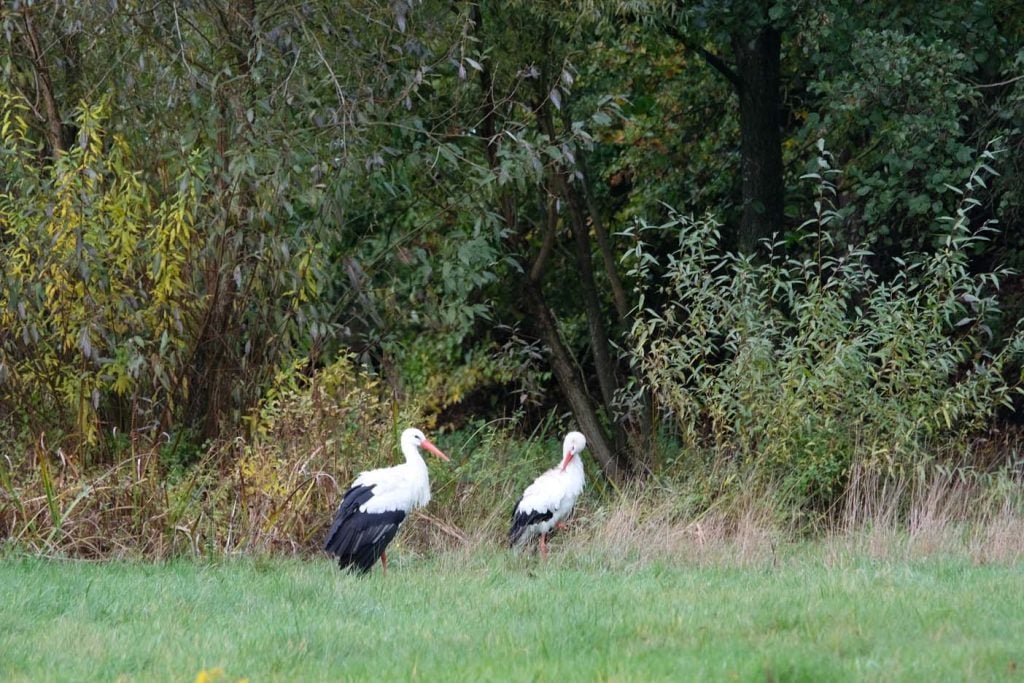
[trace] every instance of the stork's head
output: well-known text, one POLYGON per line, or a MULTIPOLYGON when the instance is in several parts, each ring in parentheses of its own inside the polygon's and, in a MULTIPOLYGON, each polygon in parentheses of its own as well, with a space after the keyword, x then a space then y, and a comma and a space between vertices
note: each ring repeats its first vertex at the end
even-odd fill
POLYGON ((432 443, 428 440, 422 431, 416 428, 410 428, 403 431, 401 438, 401 443, 403 451, 409 450, 410 448, 417 449, 423 448, 429 451, 442 460, 449 461, 448 457, 432 443))
POLYGON ((560 470, 565 471, 574 458, 578 456, 586 447, 586 440, 583 434, 579 432, 573 431, 566 436, 563 442, 563 458, 560 470))

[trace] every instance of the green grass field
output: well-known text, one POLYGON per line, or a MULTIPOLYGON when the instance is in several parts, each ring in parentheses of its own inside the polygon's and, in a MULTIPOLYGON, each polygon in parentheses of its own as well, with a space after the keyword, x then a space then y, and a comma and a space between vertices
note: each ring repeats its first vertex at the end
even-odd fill
POLYGON ((211 563, 179 561, 164 564, 63 562, 12 557, 0 561, 0 680, 133 680, 192 681, 201 670, 222 669, 220 680, 526 681, 775 680, 1004 680, 1024 677, 1024 570, 1019 566, 979 566, 955 559, 901 562, 851 559, 835 564, 814 549, 793 551, 775 566, 635 564, 556 552, 548 563, 486 551, 473 556, 454 552, 427 560, 395 554, 388 576, 353 577, 339 573, 329 561, 239 560, 211 563))

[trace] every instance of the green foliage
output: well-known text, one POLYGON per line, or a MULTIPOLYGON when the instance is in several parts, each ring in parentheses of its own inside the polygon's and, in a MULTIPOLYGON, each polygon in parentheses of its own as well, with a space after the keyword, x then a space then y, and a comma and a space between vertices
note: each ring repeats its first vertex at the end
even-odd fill
MULTIPOLYGON (((999 106, 994 108, 992 118, 985 124, 982 134, 994 138, 1003 135, 1007 149, 1019 149, 1024 136, 1024 87, 1020 87, 1024 79, 1019 79, 1019 74, 1024 74, 1024 47, 1020 47, 1014 57, 1011 70, 1018 75, 1017 80, 1000 87, 1006 88, 1005 93, 999 100, 999 106)), ((999 167, 1000 176, 993 181, 994 194, 997 202, 993 209, 1005 226, 1018 226, 1024 223, 1024 155, 1011 152, 1004 156, 999 167)), ((1006 245, 1002 251, 1007 262, 1019 271, 1024 267, 1024 230, 1007 230, 1006 245)), ((1019 307, 1014 310, 1016 317, 1021 317, 1023 311, 1019 307)), ((989 91, 995 88, 985 88, 989 91)))
POLYGON ((134 168, 136 162, 122 137, 107 139, 103 129, 108 104, 81 107, 78 120, 80 142, 43 168, 31 162, 36 150, 28 138, 27 103, 7 93, 0 93, 4 150, 0 172, 10 180, 0 199, 1 259, 5 276, 0 291, 0 324, 5 330, 0 358, 10 410, 27 418, 39 432, 52 431, 66 438, 69 449, 96 445, 105 426, 129 431, 135 421, 159 420, 189 394, 183 375, 188 358, 191 318, 201 301, 195 296, 192 273, 201 244, 195 222, 204 170, 201 154, 193 154, 176 182, 177 190, 162 202, 134 168))
POLYGON ((606 37, 591 59, 580 64, 580 88, 585 98, 610 97, 616 108, 594 108, 610 120, 602 125, 591 124, 598 142, 592 154, 595 192, 615 211, 616 222, 622 226, 639 217, 651 221, 665 214, 664 203, 676 203, 682 197, 688 206, 713 206, 721 215, 738 216, 732 212, 738 181, 735 171, 739 163, 735 142, 739 132, 737 118, 720 114, 732 102, 731 84, 674 41, 640 24, 606 37))
POLYGON ((249 420, 251 437, 225 446, 221 456, 225 463, 237 463, 236 478, 224 485, 226 499, 239 505, 241 524, 226 536, 222 519, 214 518, 204 532, 214 545, 228 544, 251 552, 279 549, 311 551, 319 548, 320 537, 340 494, 357 472, 393 460, 391 445, 397 441, 387 404, 381 399, 379 384, 356 367, 349 356, 340 356, 331 364, 311 375, 298 363, 279 373, 249 420))
POLYGON ((828 157, 819 158, 821 195, 807 250, 816 256, 800 259, 787 257, 780 243, 770 244, 765 262, 718 251, 719 225, 713 219, 678 216, 659 226, 640 224, 630 233, 635 245, 627 257, 639 286, 640 305, 632 333, 632 358, 663 410, 675 419, 687 449, 708 449, 750 471, 763 482, 777 482, 798 504, 827 509, 843 494, 852 464, 894 474, 916 469, 939 458, 958 463, 970 450, 970 438, 987 428, 999 407, 1009 407, 1019 384, 1008 374, 1024 353, 1024 335, 1018 329, 1005 340, 993 340, 992 325, 999 315, 998 290, 1008 271, 974 272, 970 256, 993 234, 988 224, 973 229, 970 218, 980 202, 972 196, 982 185, 991 153, 986 152, 962 195, 956 216, 939 220, 941 249, 896 262, 896 276, 883 281, 872 267, 873 254, 863 249, 833 250, 830 234, 840 215, 829 206, 835 192, 828 157), (650 251, 651 240, 667 233, 677 235, 678 248, 662 260, 650 251))
MULTIPOLYGON (((163 441, 157 446, 157 459, 160 465, 163 480, 169 485, 173 486, 189 479, 192 473, 191 468, 200 462, 209 444, 202 444, 193 430, 184 429, 171 434, 166 434, 163 441)), ((123 452, 129 450, 125 444, 121 444, 119 449, 123 452)))
POLYGON ((856 211, 850 219, 857 228, 851 241, 866 242, 876 248, 898 246, 904 249, 920 249, 929 245, 928 217, 954 211, 958 197, 948 189, 965 183, 976 151, 965 127, 964 109, 979 101, 979 92, 965 81, 972 62, 948 42, 888 30, 867 29, 856 34, 849 69, 813 84, 821 114, 815 114, 802 131, 806 135, 857 144, 844 164, 843 190, 856 196, 856 211))
POLYGON ((611 375, 627 387, 622 416, 610 404, 601 411, 623 444, 639 431, 657 478, 697 477, 678 509, 699 512, 752 478, 732 465, 766 461, 765 479, 784 479, 800 503, 833 501, 855 463, 906 469, 928 453, 951 458, 1009 397, 1020 278, 990 265, 1022 261, 1020 153, 1000 158, 1001 177, 971 176, 971 163, 990 138, 1020 149, 1023 12, 1011 3, 752 2, 426 2, 179 3, 139 0, 129 13, 115 3, 14 3, 1 7, 4 85, 0 160, 0 438, 7 446, 0 519, 33 547, 95 556, 134 548, 158 555, 221 548, 309 548, 340 481, 362 466, 390 460, 399 424, 466 425, 451 441, 468 460, 438 474, 439 500, 451 506, 414 530, 418 544, 459 526, 451 515, 485 511, 546 460, 544 442, 569 419, 521 285, 533 265, 543 266, 538 286, 593 398, 597 341, 624 349, 611 375), (768 24, 781 30, 788 231, 763 262, 719 254, 736 233, 740 175, 735 46, 768 24), (824 135, 846 170, 834 188, 799 186, 811 148, 824 135), (597 339, 580 304, 586 249, 593 262, 597 314, 608 334, 597 339), (645 298, 634 332, 650 336, 630 350, 631 304, 611 289, 618 278, 645 298), (673 228, 643 230, 642 262, 614 262, 639 232, 625 229, 634 220, 673 228), (659 322, 680 292, 706 308, 659 322), (722 227, 670 216, 666 207, 722 218, 722 227), (651 418, 644 397, 655 394, 672 419, 651 418), (1007 228, 997 239, 982 226, 993 217, 1007 228), (509 481, 487 466, 492 455, 508 469, 509 481), (693 273, 670 275, 688 258, 693 273))
MULTIPOLYGON (((494 315, 492 292, 498 285, 499 277, 507 277, 509 265, 504 259, 500 247, 502 234, 491 220, 478 219, 471 225, 456 223, 417 243, 395 247, 387 239, 367 239, 362 246, 362 262, 378 264, 376 280, 368 290, 366 305, 373 312, 375 325, 368 333, 384 357, 398 359, 397 374, 404 395, 427 405, 431 414, 457 403, 480 386, 509 381, 511 377, 491 351, 492 344, 479 333, 494 315)), ((452 219, 430 216, 429 221, 452 219)))
POLYGON ((165 435, 156 443, 120 443, 126 457, 106 467, 81 468, 74 459, 52 460, 40 447, 31 461, 3 460, 1 470, 0 528, 21 547, 88 557, 143 555, 154 557, 222 552, 314 552, 340 493, 359 470, 397 460, 394 455, 397 436, 387 404, 381 399, 377 382, 355 368, 346 355, 313 375, 298 363, 279 374, 248 421, 252 436, 199 445, 198 435, 188 429, 165 435))

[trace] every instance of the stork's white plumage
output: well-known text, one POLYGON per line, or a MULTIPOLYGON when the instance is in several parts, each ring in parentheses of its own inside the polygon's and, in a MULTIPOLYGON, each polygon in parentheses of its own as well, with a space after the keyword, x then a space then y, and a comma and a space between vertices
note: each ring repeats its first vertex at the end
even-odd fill
POLYGON ((343 497, 325 542, 324 549, 338 558, 340 568, 368 572, 379 557, 385 574, 387 565, 386 547, 392 541, 405 517, 412 510, 426 505, 430 499, 429 477, 426 464, 418 450, 423 447, 446 462, 450 459, 428 440, 420 429, 410 428, 401 434, 401 447, 406 459, 405 464, 361 472, 343 497))
POLYGON ((583 489, 585 481, 583 465, 580 454, 586 447, 586 438, 579 432, 570 432, 563 441, 563 459, 558 466, 543 473, 527 488, 513 510, 509 539, 510 547, 523 544, 538 536, 541 555, 547 557, 546 536, 554 527, 561 527, 562 520, 568 516, 583 489))

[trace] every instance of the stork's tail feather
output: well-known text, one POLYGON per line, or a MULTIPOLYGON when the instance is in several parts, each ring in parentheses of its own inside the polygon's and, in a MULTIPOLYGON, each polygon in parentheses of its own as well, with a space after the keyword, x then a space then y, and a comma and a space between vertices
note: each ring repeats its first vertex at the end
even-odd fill
POLYGON ((406 515, 402 509, 375 513, 361 512, 359 508, 372 497, 372 486, 354 486, 346 492, 324 543, 324 550, 338 558, 339 569, 357 571, 364 574, 368 572, 395 536, 406 515))
POLYGON ((510 529, 508 535, 508 547, 512 548, 521 541, 526 526, 513 523, 513 525, 510 529))
POLYGON ((342 528, 352 515, 358 512, 359 507, 372 497, 374 486, 354 486, 347 490, 344 495, 335 516, 324 543, 324 550, 333 554, 337 554, 344 536, 342 528))
POLYGON ((512 513, 510 529, 508 533, 508 542, 509 548, 514 547, 520 541, 526 526, 521 523, 524 516, 518 509, 522 501, 521 496, 513 508, 512 513))
POLYGON ((529 527, 533 524, 549 520, 553 517, 553 511, 547 511, 541 512, 536 510, 524 511, 518 510, 518 503, 513 513, 512 522, 508 535, 509 541, 509 547, 512 548, 526 539, 524 537, 529 527))

